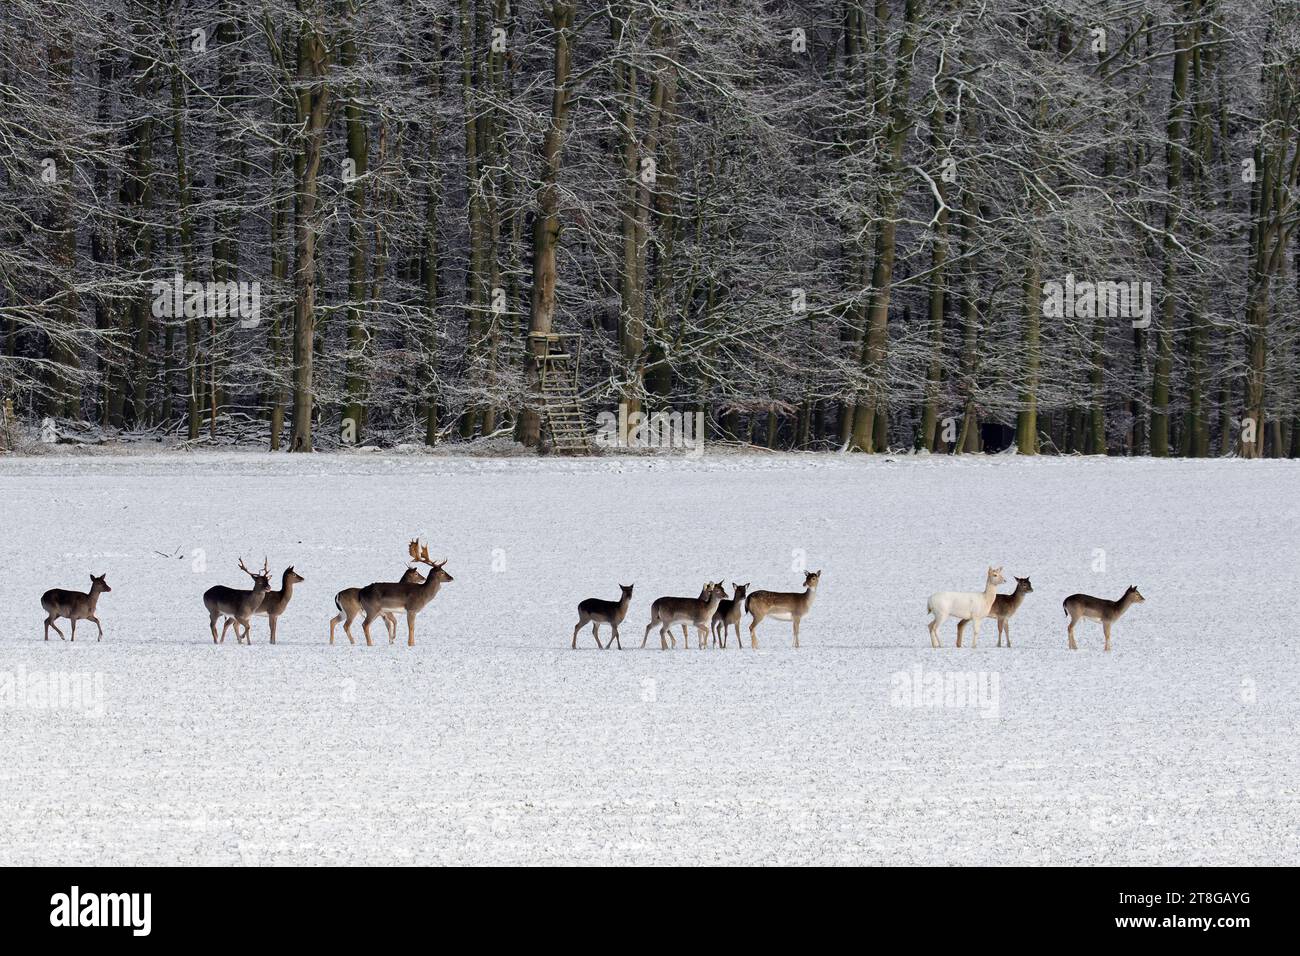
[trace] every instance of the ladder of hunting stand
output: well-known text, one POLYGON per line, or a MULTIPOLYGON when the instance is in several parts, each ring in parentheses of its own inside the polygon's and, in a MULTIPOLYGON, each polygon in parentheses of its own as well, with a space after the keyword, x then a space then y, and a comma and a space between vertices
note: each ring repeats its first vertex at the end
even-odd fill
POLYGON ((578 367, 580 336, 575 334, 531 333, 530 340, 539 369, 541 396, 541 413, 555 451, 566 454, 592 454, 592 449, 580 406, 578 387, 578 367))

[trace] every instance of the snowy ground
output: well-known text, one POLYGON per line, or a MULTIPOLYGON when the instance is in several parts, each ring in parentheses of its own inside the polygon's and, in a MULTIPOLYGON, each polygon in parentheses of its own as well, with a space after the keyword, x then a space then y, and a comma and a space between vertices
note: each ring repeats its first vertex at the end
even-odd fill
POLYGON ((701 460, 577 460, 172 452, 164 455, 0 458, 0 863, 953 863, 1293 863, 1300 848, 1300 672, 1294 636, 1300 470, 1291 462, 864 458, 706 454, 701 460), (793 590, 802 560, 825 573, 797 652, 786 623, 765 622, 758 652, 638 649, 652 598, 696 592, 707 577, 793 590), (325 643, 334 591, 401 573, 407 539, 419 533, 455 578, 420 617, 416 648, 325 643), (235 560, 266 555, 277 573, 290 562, 305 576, 272 647, 258 621, 252 647, 212 645, 200 596, 213 583, 243 584, 235 560), (986 625, 977 649, 929 648, 924 604, 931 590, 980 587, 988 563, 1034 580, 1008 651, 986 625), (40 593, 49 586, 89 587, 88 572, 105 573, 114 590, 100 599, 105 642, 84 625, 75 644, 41 641, 40 593), (1079 589, 1115 598, 1132 582, 1148 597, 1117 626, 1114 653, 1103 655, 1099 627, 1086 625, 1078 652, 1067 651, 1061 598, 1079 589), (588 632, 568 649, 578 599, 617 596, 617 582, 637 584, 620 651, 597 652, 588 632), (968 706, 905 706, 900 677, 920 673, 973 672, 986 694, 968 706), (51 673, 67 685, 50 701, 38 689, 51 673))

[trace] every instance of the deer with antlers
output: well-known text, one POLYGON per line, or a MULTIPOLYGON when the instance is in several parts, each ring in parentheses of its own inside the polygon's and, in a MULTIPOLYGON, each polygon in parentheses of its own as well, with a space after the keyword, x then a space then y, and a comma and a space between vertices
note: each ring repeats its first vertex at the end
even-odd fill
MULTIPOLYGON (((361 587, 351 587, 338 592, 335 597, 335 605, 339 612, 330 621, 330 644, 334 644, 336 624, 342 623, 345 634, 352 645, 356 642, 349 628, 362 609, 360 599, 361 587)), ((408 567, 396 583, 421 585, 425 582, 425 578, 416 567, 408 567)), ((395 643, 396 627, 396 619, 391 612, 385 611, 381 615, 387 629, 390 644, 395 643)))
MULTIPOLYGON (((282 586, 280 590, 268 590, 264 593, 259 607, 254 613, 260 615, 265 615, 268 619, 270 635, 269 639, 271 644, 276 644, 278 619, 284 612, 292 596, 295 583, 302 583, 306 579, 297 573, 293 566, 289 566, 282 574, 282 586)), ((227 617, 222 629, 222 642, 227 630, 233 622, 233 618, 227 617)))
POLYGON ((253 590, 242 590, 219 585, 208 589, 203 596, 203 602, 210 615, 210 627, 214 643, 223 643, 226 630, 224 626, 219 640, 216 627, 217 619, 224 614, 235 621, 237 643, 241 642, 239 626, 243 627, 243 641, 248 641, 251 618, 260 608, 264 597, 270 586, 268 562, 264 557, 264 566, 259 574, 248 569, 240 557, 239 567, 252 578, 254 585, 253 590))
POLYGON ((435 562, 429 558, 427 546, 421 546, 419 540, 415 539, 410 542, 408 550, 412 560, 428 566, 430 570, 422 583, 374 583, 361 589, 357 599, 366 616, 363 620, 363 632, 368 646, 373 646, 370 630, 371 621, 387 612, 405 612, 408 625, 408 646, 415 646, 415 617, 437 594, 442 584, 455 580, 444 569, 447 559, 435 562))

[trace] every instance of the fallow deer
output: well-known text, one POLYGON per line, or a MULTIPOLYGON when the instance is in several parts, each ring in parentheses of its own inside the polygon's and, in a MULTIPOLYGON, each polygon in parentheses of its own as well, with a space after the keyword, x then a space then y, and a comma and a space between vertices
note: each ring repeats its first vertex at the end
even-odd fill
POLYGON ((96 615, 96 607, 99 594, 112 591, 106 581, 106 574, 97 576, 91 574, 92 586, 88 593, 61 589, 50 589, 41 596, 41 605, 47 614, 44 630, 44 639, 48 641, 48 632, 52 627, 62 640, 67 640, 55 622, 58 618, 68 618, 71 623, 71 638, 75 642, 75 628, 78 620, 89 620, 96 624, 98 631, 97 641, 102 640, 103 632, 102 626, 96 615))
MULTIPOLYGON (((1008 594, 997 594, 989 614, 996 619, 998 628, 998 647, 1002 647, 1003 634, 1006 634, 1006 647, 1011 648, 1009 622, 1023 602, 1026 595, 1033 591, 1030 579, 1016 577, 1016 589, 1008 594)), ((963 639, 963 628, 970 620, 959 620, 956 646, 961 648, 963 639)))
MULTIPOLYGON (((339 613, 330 620, 330 644, 334 643, 336 625, 341 622, 346 635, 352 645, 356 642, 350 631, 350 626, 362 609, 359 598, 362 587, 352 587, 338 592, 335 597, 335 604, 339 613)), ((401 576, 398 583, 407 584, 424 584, 425 578, 415 567, 408 567, 401 576)), ((391 612, 385 611, 381 615, 387 629, 390 644, 395 643, 396 619, 391 612)))
MULTIPOLYGON (((255 614, 268 616, 270 643, 275 645, 278 620, 286 608, 292 596, 294 584, 303 582, 305 578, 297 574, 293 566, 289 566, 282 574, 282 588, 278 590, 267 590, 263 596, 261 603, 255 614)), ((233 618, 227 617, 222 630, 222 642, 227 630, 233 622, 233 618)))
POLYGON ((752 650, 757 648, 756 627, 765 617, 791 621, 793 626, 794 648, 799 648, 799 626, 802 618, 811 608, 819 583, 821 571, 805 572, 804 592, 776 592, 760 590, 749 595, 745 603, 745 610, 751 617, 749 627, 752 650))
POLYGON ((576 641, 579 630, 590 621, 593 635, 598 648, 613 646, 616 642, 621 651, 621 643, 619 639, 618 626, 626 617, 633 591, 634 585, 620 585, 622 595, 618 601, 610 601, 594 598, 585 599, 578 606, 579 620, 574 629, 571 648, 576 650, 576 641), (601 624, 609 625, 612 629, 612 635, 608 645, 602 645, 599 639, 598 629, 601 624))
POLYGON ((722 600, 713 615, 712 624, 714 642, 724 649, 727 645, 727 631, 730 626, 734 626, 736 631, 737 647, 744 646, 741 637, 741 623, 744 611, 744 600, 750 584, 737 584, 733 582, 733 598, 722 600))
POLYGON ((961 624, 968 621, 974 624, 971 647, 975 648, 981 623, 990 613, 996 597, 996 586, 1005 582, 1001 568, 991 568, 987 570, 985 591, 981 592, 938 592, 930 596, 927 607, 933 617, 928 626, 933 648, 940 647, 938 632, 940 627, 948 617, 958 618, 960 628, 961 624))
POLYGON ((215 621, 224 614, 235 620, 237 643, 241 642, 239 626, 244 627, 244 641, 248 638, 251 617, 261 605, 262 598, 269 589, 269 572, 266 559, 261 573, 255 573, 247 568, 241 558, 238 566, 253 579, 254 587, 250 592, 219 585, 208 589, 203 596, 203 602, 210 615, 210 627, 214 643, 224 643, 225 627, 218 639, 215 621))
MULTIPOLYGON (((698 631, 700 649, 706 648, 713 615, 726 594, 721 582, 708 582, 699 598, 675 597, 667 596, 656 599, 652 604, 650 621, 646 627, 641 648, 645 647, 651 630, 657 623, 660 627, 661 649, 668 650, 670 639, 675 649, 676 641, 671 630, 673 624, 681 623, 685 634, 687 624, 694 625, 698 631)), ((689 647, 689 640, 684 637, 684 649, 689 647)))
POLYGON ((372 621, 386 612, 404 611, 406 615, 408 626, 408 646, 414 646, 414 639, 416 615, 436 596, 442 584, 455 580, 444 569, 447 559, 436 562, 429 558, 427 546, 421 547, 417 539, 410 542, 409 553, 412 560, 428 565, 431 569, 422 584, 406 583, 375 583, 362 588, 358 595, 358 600, 366 615, 363 621, 363 630, 368 647, 374 645, 369 631, 372 621))
POLYGON ((1105 642, 1104 649, 1108 653, 1111 649, 1111 627, 1133 603, 1144 603, 1145 599, 1135 586, 1130 586, 1118 600, 1113 601, 1079 593, 1074 594, 1066 598, 1063 603, 1064 612, 1069 619, 1068 636, 1069 649, 1078 650, 1073 631, 1079 620, 1085 618, 1097 620, 1102 624, 1105 642))

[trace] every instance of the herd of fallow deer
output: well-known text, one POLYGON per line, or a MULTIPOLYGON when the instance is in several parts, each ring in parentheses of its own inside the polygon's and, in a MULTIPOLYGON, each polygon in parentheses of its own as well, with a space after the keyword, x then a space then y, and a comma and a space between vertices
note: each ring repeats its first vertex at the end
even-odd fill
MULTIPOLYGON (((742 647, 741 624, 747 613, 751 649, 758 647, 756 628, 766 618, 791 622, 794 648, 799 648, 800 621, 811 611, 822 572, 805 572, 802 591, 749 591, 749 584, 733 584, 730 599, 722 581, 706 582, 697 597, 662 596, 653 601, 641 645, 643 649, 657 626, 662 651, 678 647, 673 628, 680 625, 684 650, 690 646, 689 627, 696 628, 698 648, 726 648, 730 629, 735 628, 736 646, 742 647)), ((398 580, 339 590, 333 601, 338 612, 329 622, 329 643, 334 644, 336 625, 341 624, 350 643, 356 643, 350 626, 363 611, 362 629, 367 646, 374 646, 370 626, 377 617, 383 620, 390 645, 396 641, 398 611, 406 615, 408 646, 415 646, 415 617, 435 598, 443 584, 454 580, 444 567, 447 561, 431 561, 427 546, 414 539, 407 551, 411 562, 398 580), (423 576, 415 565, 422 564, 430 570, 423 576)), ((215 585, 202 595, 214 644, 221 644, 233 624, 237 643, 251 644, 251 618, 259 615, 267 617, 271 643, 275 645, 278 620, 289 604, 295 585, 306 580, 291 566, 283 571, 280 590, 272 590, 267 560, 258 572, 249 569, 240 558, 239 567, 254 583, 250 590, 215 585), (219 635, 216 623, 225 618, 219 635)), ((928 626, 932 647, 940 648, 939 629, 950 617, 957 620, 956 647, 962 647, 964 627, 972 625, 970 646, 974 649, 983 620, 994 617, 998 628, 998 646, 1011 646, 1010 621, 1033 588, 1028 577, 1018 578, 1011 593, 998 593, 997 586, 1006 583, 1001 568, 989 567, 983 592, 942 591, 931 595, 926 608, 932 616, 928 626)), ((56 621, 61 618, 70 620, 72 641, 78 620, 94 621, 101 641, 104 632, 95 611, 100 594, 112 591, 103 575, 91 575, 92 585, 88 593, 53 588, 42 595, 41 604, 46 613, 44 639, 48 641, 51 628, 64 640, 56 621)), ((630 608, 634 585, 622 585, 618 600, 591 598, 581 601, 570 647, 576 649, 579 632, 589 624, 598 648, 622 647, 618 631, 630 608), (612 630, 608 642, 602 644, 599 631, 602 625, 612 630)), ((1097 620, 1103 628, 1105 652, 1111 650, 1112 625, 1134 604, 1146 600, 1133 585, 1115 602, 1077 592, 1064 600, 1069 650, 1078 650, 1074 629, 1081 619, 1097 620)))

